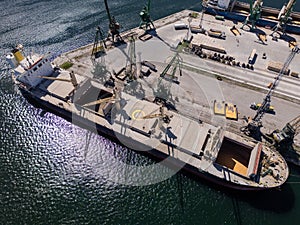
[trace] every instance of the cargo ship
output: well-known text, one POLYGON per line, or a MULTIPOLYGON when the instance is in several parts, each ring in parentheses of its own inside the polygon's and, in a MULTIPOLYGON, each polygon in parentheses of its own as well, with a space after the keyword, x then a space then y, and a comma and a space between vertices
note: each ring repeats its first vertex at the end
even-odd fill
POLYGON ((263 190, 280 187, 288 179, 289 169, 285 160, 278 152, 271 149, 259 142, 253 142, 237 134, 227 131, 220 127, 187 117, 169 109, 163 102, 156 102, 146 98, 138 98, 123 91, 124 87, 105 85, 98 80, 56 67, 50 60, 50 55, 31 54, 27 56, 23 53, 23 47, 19 44, 6 58, 12 68, 13 79, 24 97, 33 105, 55 114, 85 128, 96 128, 97 132, 110 138, 135 151, 149 155, 159 160, 167 160, 170 165, 183 169, 192 174, 221 186, 237 190, 263 190))
POLYGON ((255 23, 259 26, 268 28, 273 29, 279 24, 281 19, 286 19, 287 23, 285 27, 286 32, 289 33, 300 34, 300 12, 293 12, 293 7, 296 2, 295 0, 291 0, 282 6, 281 10, 263 5, 263 0, 255 1, 248 3, 242 2, 235 0, 202 0, 202 6, 206 13, 222 18, 240 22, 244 22, 251 13, 253 7, 257 6, 258 14, 259 17, 255 23))

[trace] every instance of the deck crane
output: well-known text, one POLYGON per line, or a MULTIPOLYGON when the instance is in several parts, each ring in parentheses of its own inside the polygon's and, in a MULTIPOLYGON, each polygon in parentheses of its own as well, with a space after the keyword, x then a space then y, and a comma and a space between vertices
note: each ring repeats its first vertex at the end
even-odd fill
POLYGON ((263 1, 264 0, 255 0, 255 2, 250 2, 250 13, 246 18, 246 19, 243 24, 241 28, 243 29, 246 24, 247 26, 250 21, 251 23, 250 31, 256 28, 256 22, 260 17, 262 9, 263 1))
POLYGON ((178 84, 179 83, 178 78, 175 74, 176 74, 177 68, 179 68, 180 76, 182 75, 181 65, 182 63, 182 59, 177 51, 176 53, 168 64, 160 75, 160 77, 158 81, 157 90, 157 94, 156 92, 157 97, 161 98, 162 99, 167 100, 170 98, 171 94, 170 90, 173 82, 178 84), (171 74, 167 72, 171 70, 171 74))
POLYGON ((174 116, 166 114, 165 110, 165 106, 163 105, 161 105, 158 109, 151 113, 147 115, 140 117, 139 119, 145 120, 148 119, 156 119, 156 121, 152 127, 150 133, 150 135, 155 135, 156 132, 157 134, 157 128, 165 133, 168 128, 165 127, 165 124, 169 124, 171 122, 171 118, 174 116), (160 112, 156 113, 154 113, 158 111, 160 112))
POLYGON ((39 77, 47 80, 60 81, 65 82, 69 82, 75 87, 73 88, 77 88, 78 84, 74 71, 72 71, 68 74, 70 75, 70 79, 57 77, 40 76, 39 77))
POLYGON ((147 31, 149 27, 149 30, 154 30, 155 28, 155 27, 150 16, 150 6, 151 2, 152 1, 148 0, 148 4, 145 6, 144 7, 140 13, 139 14, 140 18, 141 16, 141 21, 139 27, 141 29, 145 29, 147 31))
POLYGON ((98 58, 100 53, 104 53, 105 52, 105 48, 107 48, 106 44, 104 40, 105 39, 103 30, 102 30, 100 26, 98 26, 96 30, 96 34, 93 46, 91 57, 94 58, 98 58))
POLYGON ((108 38, 112 37, 112 42, 115 43, 119 43, 123 41, 122 37, 121 37, 119 32, 120 26, 120 24, 116 21, 114 16, 111 16, 108 5, 107 0, 104 0, 105 5, 107 14, 108 15, 109 23, 109 29, 108 38))
POLYGON ((147 119, 158 118, 162 120, 163 122, 168 123, 170 122, 171 117, 165 113, 165 109, 163 105, 161 105, 159 109, 159 113, 155 113, 149 114, 145 116, 144 116, 140 119, 147 119))
MULTIPOLYGON (((112 96, 104 98, 101 98, 95 101, 90 102, 83 105, 82 106, 84 107, 95 106, 108 103, 112 103, 117 111, 115 112, 118 112, 121 108, 121 103, 120 103, 122 99, 121 91, 117 88, 116 87, 113 89, 113 93, 112 96)), ((102 114, 101 113, 101 107, 98 108, 98 113, 102 114)))
POLYGON ((275 144, 281 147, 285 147, 289 145, 293 143, 293 141, 294 137, 298 135, 300 131, 300 115, 299 115, 291 121, 287 123, 283 129, 281 130, 276 130, 272 132, 272 135, 271 135, 275 142, 275 144), (285 144, 286 146, 284 146, 285 144))
POLYGON ((244 127, 241 128, 241 131, 250 136, 256 137, 260 136, 260 132, 259 130, 261 126, 262 128, 262 118, 269 108, 270 107, 271 97, 276 87, 278 86, 279 82, 295 56, 298 53, 300 53, 300 50, 298 46, 295 46, 292 50, 284 64, 279 73, 275 78, 275 80, 271 86, 268 92, 261 105, 258 109, 256 114, 253 119, 249 118, 248 120, 248 124, 244 127))
POLYGON ((284 36, 286 33, 285 31, 287 23, 291 21, 293 19, 290 17, 293 10, 294 5, 296 4, 296 0, 290 0, 286 5, 285 3, 281 10, 278 16, 278 22, 273 28, 273 33, 270 35, 272 36, 276 33, 281 29, 281 30, 284 36))

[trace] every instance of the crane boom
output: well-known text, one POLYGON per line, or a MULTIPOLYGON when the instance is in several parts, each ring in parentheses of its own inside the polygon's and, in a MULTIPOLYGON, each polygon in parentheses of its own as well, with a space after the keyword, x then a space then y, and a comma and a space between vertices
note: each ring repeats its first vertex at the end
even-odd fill
POLYGON ((274 82, 270 88, 260 107, 258 109, 256 114, 253 118, 253 119, 248 121, 248 125, 247 126, 242 128, 241 130, 248 135, 256 136, 257 138, 259 131, 259 127, 263 126, 261 121, 264 115, 267 111, 270 106, 271 98, 272 94, 273 94, 276 87, 278 86, 279 82, 292 61, 296 54, 300 52, 299 46, 295 46, 292 50, 284 64, 274 82))
POLYGON ((115 39, 116 37, 116 42, 123 42, 123 40, 121 36, 120 35, 119 28, 120 30, 120 24, 115 20, 114 16, 111 16, 108 5, 107 0, 104 0, 105 5, 107 14, 109 21, 109 30, 108 39, 111 35, 112 39, 112 41, 115 45, 115 39))
POLYGON ((261 121, 262 118, 268 108, 269 108, 271 99, 270 99, 275 89, 278 85, 281 79, 285 72, 288 68, 294 57, 299 51, 299 49, 297 45, 296 47, 294 47, 292 51, 289 55, 286 61, 280 71, 274 82, 270 88, 260 107, 259 107, 257 112, 253 120, 257 122, 261 121))
POLYGON ((182 62, 182 58, 180 56, 178 52, 176 52, 176 53, 172 58, 163 71, 160 75, 157 85, 157 89, 156 96, 160 98, 166 100, 172 98, 171 95, 171 87, 173 82, 179 84, 178 78, 176 75, 177 68, 179 71, 180 76, 182 75, 181 66, 182 62))
POLYGON ((108 15, 109 23, 112 24, 112 19, 109 9, 108 5, 107 0, 104 0, 105 5, 107 14, 108 15))

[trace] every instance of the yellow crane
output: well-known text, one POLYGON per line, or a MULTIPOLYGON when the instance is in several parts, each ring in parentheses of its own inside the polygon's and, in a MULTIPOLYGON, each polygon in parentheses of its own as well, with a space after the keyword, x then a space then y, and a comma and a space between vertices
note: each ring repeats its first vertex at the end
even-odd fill
POLYGON ((74 71, 72 71, 68 74, 70 75, 70 79, 63 78, 57 77, 55 77, 41 76, 39 77, 45 79, 49 80, 60 81, 67 82, 71 82, 74 87, 76 88, 78 85, 78 83, 76 77, 74 73, 74 71))
POLYGON ((168 123, 170 122, 171 117, 166 114, 164 108, 164 106, 160 106, 159 111, 159 113, 155 113, 149 114, 147 115, 142 117, 142 119, 149 119, 156 118, 160 118, 163 122, 168 123))

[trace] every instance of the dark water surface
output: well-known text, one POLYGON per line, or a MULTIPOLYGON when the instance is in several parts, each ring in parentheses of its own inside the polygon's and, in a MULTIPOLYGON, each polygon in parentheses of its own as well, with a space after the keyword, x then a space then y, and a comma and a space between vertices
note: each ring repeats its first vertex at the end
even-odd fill
MULTIPOLYGON (((102 137, 73 125, 66 121, 49 113, 41 116, 41 110, 30 106, 13 86, 4 55, 17 43, 21 43, 30 51, 42 53, 51 51, 54 56, 83 45, 92 42, 96 25, 100 24, 106 31, 107 21, 103 1, 97 0, 80 1, 76 0, 31 0, 1 0, 0 27, 0 69, 1 73, 0 78, 0 224, 210 224, 214 225, 221 224, 299 224, 300 202, 300 170, 291 167, 291 176, 282 190, 259 193, 235 193, 215 187, 200 180, 192 179, 181 173, 175 175, 160 183, 144 186, 135 186, 120 184, 109 178, 116 176, 136 177, 141 174, 129 174, 119 165, 126 161, 130 164, 141 165, 148 165, 156 163, 147 157, 137 154, 102 137)), ((130 0, 110 0, 111 11, 122 25, 124 30, 137 26, 139 22, 138 14, 146 1, 130 0)), ((152 0, 152 18, 156 19, 186 8, 200 9, 199 1, 166 0, 158 1, 152 0)), ((280 6, 284 1, 270 1, 265 1, 265 5, 280 6)), ((150 173, 143 175, 145 180, 152 179, 157 174, 150 173)), ((160 172, 167 173, 169 169, 164 167, 160 172)), ((295 9, 300 10, 298 2, 295 9)))

